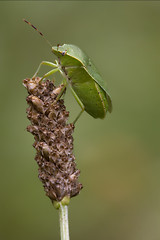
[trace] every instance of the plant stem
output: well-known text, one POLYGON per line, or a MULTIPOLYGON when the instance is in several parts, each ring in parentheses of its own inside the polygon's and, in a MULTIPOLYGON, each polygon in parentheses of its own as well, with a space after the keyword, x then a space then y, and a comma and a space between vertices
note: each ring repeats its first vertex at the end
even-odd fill
POLYGON ((69 240, 69 230, 68 215, 68 206, 66 205, 62 205, 64 204, 60 203, 59 212, 60 229, 60 232, 61 240, 69 240))

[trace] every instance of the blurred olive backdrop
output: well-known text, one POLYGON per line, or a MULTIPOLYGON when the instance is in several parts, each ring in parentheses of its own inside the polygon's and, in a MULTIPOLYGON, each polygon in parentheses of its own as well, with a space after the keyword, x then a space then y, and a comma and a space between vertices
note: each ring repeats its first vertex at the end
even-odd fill
MULTIPOLYGON (((106 82, 113 101, 113 113, 108 115, 104 120, 96 120, 84 113, 77 124, 74 133, 74 150, 78 167, 81 171, 80 181, 84 184, 84 188, 78 196, 72 199, 69 207, 70 229, 71 240, 89 239, 132 240, 160 240, 160 128, 160 2, 156 1, 137 2, 125 1, 58 1, 0 1, 0 66, 1 70, 0 91, 0 134, 1 162, 0 178, 1 188, 0 207, 0 239, 5 240, 32 240, 36 239, 43 240, 59 239, 58 211, 53 208, 50 201, 45 195, 42 185, 37 176, 37 166, 34 160, 35 152, 32 146, 34 137, 26 131, 26 127, 29 123, 25 113, 27 105, 25 99, 27 93, 21 82, 26 77, 31 77, 42 60, 54 61, 54 57, 49 46, 37 33, 23 22, 21 18, 25 18, 39 28, 53 45, 60 43, 71 43, 77 45, 91 57, 106 82)), ((80 110, 69 90, 65 96, 67 108, 70 112, 70 122, 80 110)), ((44 67, 41 74, 48 70, 44 67)))

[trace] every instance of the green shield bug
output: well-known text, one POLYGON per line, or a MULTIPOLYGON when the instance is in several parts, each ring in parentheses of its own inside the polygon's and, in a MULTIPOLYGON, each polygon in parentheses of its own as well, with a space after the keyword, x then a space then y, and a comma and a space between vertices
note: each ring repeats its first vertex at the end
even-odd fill
POLYGON ((52 67, 53 69, 45 74, 42 78, 43 79, 49 76, 58 71, 60 72, 64 79, 63 82, 63 88, 58 96, 58 100, 61 96, 65 88, 69 85, 73 94, 73 95, 80 106, 81 107, 81 111, 75 119, 74 124, 78 119, 84 110, 94 118, 99 118, 103 119, 108 111, 111 113, 112 109, 112 102, 109 94, 108 93, 106 85, 104 81, 98 72, 95 66, 91 60, 80 48, 76 46, 71 44, 67 44, 52 46, 42 33, 38 31, 38 29, 26 20, 24 19, 25 22, 33 27, 47 42, 52 48, 52 52, 56 55, 58 59, 54 63, 46 61, 42 61, 33 77, 34 78, 36 77, 42 65, 46 65, 52 67))

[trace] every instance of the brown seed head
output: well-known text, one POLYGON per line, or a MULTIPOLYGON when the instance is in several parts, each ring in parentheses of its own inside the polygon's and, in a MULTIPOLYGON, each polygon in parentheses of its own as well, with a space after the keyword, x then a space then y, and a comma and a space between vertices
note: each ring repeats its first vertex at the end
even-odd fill
POLYGON ((53 201, 60 201, 66 196, 71 197, 75 196, 79 193, 82 188, 82 184, 78 183, 78 179, 80 172, 76 167, 75 158, 73 154, 73 139, 72 134, 74 130, 74 124, 67 124, 69 112, 67 112, 62 99, 56 101, 56 98, 62 87, 64 87, 60 85, 57 89, 54 85, 53 82, 49 81, 41 82, 41 78, 37 78, 33 79, 24 79, 23 84, 26 88, 29 94, 26 100, 29 105, 27 112, 27 116, 31 123, 31 125, 27 127, 27 131, 31 132, 34 136, 35 141, 33 145, 37 152, 35 159, 39 167, 39 177, 43 184, 47 196, 53 201))

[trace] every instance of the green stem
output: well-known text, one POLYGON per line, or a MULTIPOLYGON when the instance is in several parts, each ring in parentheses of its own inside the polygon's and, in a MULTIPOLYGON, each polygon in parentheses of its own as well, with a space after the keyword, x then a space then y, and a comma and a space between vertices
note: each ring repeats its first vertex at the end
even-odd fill
POLYGON ((62 205, 64 204, 60 203, 59 212, 60 229, 61 240, 69 240, 69 231, 68 216, 68 206, 66 205, 62 205))

